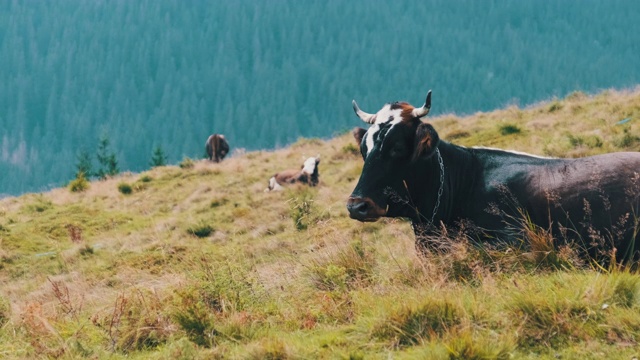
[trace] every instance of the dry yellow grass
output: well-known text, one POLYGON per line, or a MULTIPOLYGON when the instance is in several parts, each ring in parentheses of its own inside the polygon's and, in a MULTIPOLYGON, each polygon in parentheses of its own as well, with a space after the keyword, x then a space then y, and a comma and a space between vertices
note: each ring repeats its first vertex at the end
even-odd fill
MULTIPOLYGON (((365 224, 349 220, 344 204, 357 180, 363 163, 353 150, 351 133, 327 140, 303 139, 289 147, 273 151, 240 152, 218 164, 195 160, 193 168, 159 167, 140 174, 125 174, 103 181, 93 181, 85 192, 73 193, 66 188, 0 200, 0 300, 7 302, 11 310, 0 310, 0 358, 58 357, 126 358, 311 358, 454 357, 458 354, 481 357, 583 356, 602 351, 630 357, 640 337, 638 285, 621 274, 608 274, 587 270, 555 270, 515 249, 491 252, 461 244, 452 253, 424 259, 417 257, 409 223, 394 218, 365 224), (285 168, 299 168, 305 157, 321 155, 319 187, 296 186, 282 192, 264 193, 269 177, 285 168), (419 323, 442 309, 425 305, 428 301, 457 308, 453 325, 431 333, 419 323), (402 323, 412 334, 405 340, 391 330, 378 337, 374 329, 385 328, 385 319, 402 323), (546 326, 563 330, 561 342, 550 342, 546 326), (542 311, 540 328, 527 327, 537 307, 542 311), (122 182, 131 185, 134 193, 125 196, 117 189, 122 182), (544 295, 526 300, 513 294, 537 292, 544 295), (199 238, 193 231, 206 226, 209 234, 199 238), (561 322, 544 323, 548 316, 562 317, 561 322), (295 219, 306 222, 306 229, 298 230, 295 219), (567 303, 555 298, 568 296, 575 299, 567 303), (587 325, 583 332, 577 325, 582 319, 587 325), (606 302, 613 310, 601 309, 606 302), (136 322, 125 314, 136 314, 136 322)), ((463 117, 448 115, 428 119, 445 139, 466 146, 493 146, 550 156, 580 156, 618 150, 640 151, 640 89, 587 96, 581 93, 520 109, 515 107, 463 117), (615 124, 630 117, 626 124, 615 124)), ((362 125, 354 115, 354 126, 362 125)))

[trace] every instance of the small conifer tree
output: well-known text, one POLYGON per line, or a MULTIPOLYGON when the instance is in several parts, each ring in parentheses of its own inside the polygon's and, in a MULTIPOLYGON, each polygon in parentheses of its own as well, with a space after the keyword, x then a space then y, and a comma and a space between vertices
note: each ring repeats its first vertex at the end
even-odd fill
POLYGON ((164 152, 161 146, 157 145, 154 149, 150 163, 151 167, 165 166, 167 161, 167 157, 164 152))
POLYGON ((93 166, 91 156, 87 150, 83 149, 78 152, 76 158, 77 162, 76 163, 76 175, 75 173, 76 178, 84 177, 89 178, 93 175, 93 166))
POLYGON ((69 184, 69 188, 71 192, 82 192, 88 189, 89 187, 89 182, 86 178, 83 172, 79 172, 76 176, 76 179, 72 180, 69 184))
POLYGON ((109 147, 110 143, 108 136, 102 135, 99 141, 97 153, 97 159, 100 166, 95 175, 101 179, 104 179, 108 176, 112 176, 118 174, 119 172, 117 160, 114 153, 111 152, 109 147))

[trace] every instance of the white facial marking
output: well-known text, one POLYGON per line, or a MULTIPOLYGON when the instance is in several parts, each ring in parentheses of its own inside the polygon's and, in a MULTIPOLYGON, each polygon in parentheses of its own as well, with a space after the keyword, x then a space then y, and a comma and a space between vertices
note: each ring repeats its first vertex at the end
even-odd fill
POLYGON ((368 129, 367 134, 365 141, 367 148, 367 156, 372 150, 374 146, 374 136, 380 129, 380 125, 388 122, 392 125, 392 127, 401 122, 402 120, 401 114, 403 109, 398 109, 390 110, 390 104, 386 104, 376 115, 376 122, 368 129))
POLYGON ((306 160, 305 161, 303 167, 302 172, 309 174, 313 174, 316 164, 316 158, 314 157, 310 157, 306 160))
POLYGON ((393 123, 399 123, 402 119, 401 114, 403 109, 390 109, 391 105, 387 103, 376 115, 376 124, 387 123, 391 117, 393 123))
POLYGON ((380 130, 380 126, 377 124, 373 124, 368 130, 366 134, 365 142, 367 147, 367 155, 370 153, 374 145, 374 135, 380 130))

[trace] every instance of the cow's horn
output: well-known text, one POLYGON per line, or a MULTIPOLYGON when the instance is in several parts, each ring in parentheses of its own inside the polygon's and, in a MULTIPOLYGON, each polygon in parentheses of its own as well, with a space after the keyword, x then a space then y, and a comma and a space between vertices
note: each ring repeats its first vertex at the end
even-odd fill
POLYGON ((429 113, 431 105, 431 90, 429 90, 426 99, 425 103, 421 108, 417 108, 412 111, 412 116, 420 118, 425 116, 429 113))
POLYGON ((355 100, 352 101, 353 108, 357 116, 361 119, 367 123, 372 124, 375 122, 375 114, 370 114, 363 111, 359 108, 355 100))

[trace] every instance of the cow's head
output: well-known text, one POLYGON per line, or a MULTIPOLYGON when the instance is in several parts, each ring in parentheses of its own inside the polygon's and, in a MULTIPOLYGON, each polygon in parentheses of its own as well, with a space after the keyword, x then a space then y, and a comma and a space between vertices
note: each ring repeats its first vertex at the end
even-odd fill
POLYGON ((405 180, 411 164, 421 159, 430 157, 434 153, 439 140, 438 135, 430 124, 424 123, 419 119, 428 114, 431 106, 431 91, 429 91, 424 105, 418 109, 405 102, 396 102, 384 105, 376 114, 370 114, 361 110, 353 100, 353 107, 358 117, 371 125, 364 135, 360 147, 364 162, 363 168, 360 178, 347 203, 347 207, 350 217, 362 221, 375 221, 382 217, 414 217, 416 213, 406 202, 409 198, 405 180))
POLYGON ((315 172, 320 161, 320 159, 319 155, 315 157, 310 157, 305 160, 301 168, 301 172, 308 174, 312 174, 315 172))

